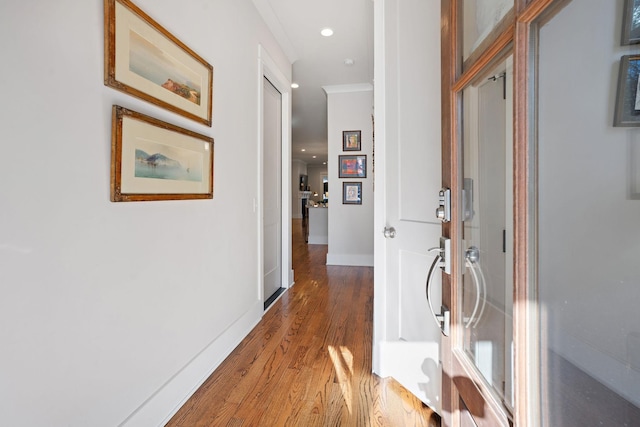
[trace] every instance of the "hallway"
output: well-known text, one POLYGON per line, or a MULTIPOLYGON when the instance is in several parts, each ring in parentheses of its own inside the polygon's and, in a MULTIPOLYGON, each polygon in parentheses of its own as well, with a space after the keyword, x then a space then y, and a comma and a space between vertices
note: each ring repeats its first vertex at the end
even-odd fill
POLYGON ((373 300, 373 269, 369 267, 349 267, 325 266, 327 245, 306 245, 302 220, 293 220, 293 264, 296 284, 276 301, 260 322, 169 422, 167 426, 363 426, 440 426, 439 417, 392 379, 382 379, 371 373, 372 318, 373 300))

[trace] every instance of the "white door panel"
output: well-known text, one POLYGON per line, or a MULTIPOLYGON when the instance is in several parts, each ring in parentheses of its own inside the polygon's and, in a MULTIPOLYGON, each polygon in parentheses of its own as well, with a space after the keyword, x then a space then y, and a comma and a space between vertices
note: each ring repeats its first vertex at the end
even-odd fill
MULTIPOLYGON (((440 65, 440 5, 418 0, 383 0, 375 3, 376 29, 375 101, 376 121, 376 155, 375 159, 376 197, 375 231, 376 263, 374 321, 374 370, 382 376, 391 376, 439 413, 441 406, 440 330, 429 311, 425 291, 427 272, 436 255, 428 250, 438 245, 442 225, 435 217, 441 180, 440 65), (395 238, 385 238, 382 233, 386 226, 396 230, 395 238)), ((440 274, 432 280, 434 307, 440 307, 440 274)))
MULTIPOLYGON (((439 342, 441 331, 436 327, 432 327, 434 320, 426 308, 425 281, 429 268, 435 257, 432 253, 427 255, 423 252, 415 252, 407 250, 399 250, 400 276, 400 340, 415 341, 439 342)), ((430 285, 434 287, 431 294, 435 308, 440 305, 441 297, 441 274, 436 274, 430 285)))
POLYGON ((264 77, 263 86, 263 198, 263 242, 264 300, 266 300, 283 286, 281 269, 282 261, 282 230, 281 226, 282 210, 281 182, 282 170, 282 106, 281 93, 264 77))

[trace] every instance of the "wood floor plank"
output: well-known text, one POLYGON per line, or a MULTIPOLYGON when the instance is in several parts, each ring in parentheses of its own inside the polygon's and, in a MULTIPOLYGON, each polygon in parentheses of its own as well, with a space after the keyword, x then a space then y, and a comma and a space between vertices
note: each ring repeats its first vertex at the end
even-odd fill
POLYGON ((234 427, 327 426, 418 426, 439 427, 439 417, 392 379, 382 379, 371 373, 373 318, 373 269, 368 267, 326 266, 326 245, 308 245, 304 242, 303 223, 294 219, 292 249, 296 284, 277 300, 254 329, 173 417, 166 426, 230 426, 234 427))

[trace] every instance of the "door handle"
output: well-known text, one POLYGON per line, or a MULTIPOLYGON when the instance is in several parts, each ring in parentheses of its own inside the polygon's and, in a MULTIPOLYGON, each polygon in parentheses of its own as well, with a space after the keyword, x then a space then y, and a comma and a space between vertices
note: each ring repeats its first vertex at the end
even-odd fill
POLYGON ((476 301, 470 317, 464 323, 465 328, 469 328, 471 326, 475 327, 482 317, 486 303, 486 282, 479 262, 480 256, 480 252, 478 248, 474 246, 470 246, 465 253, 465 264, 469 269, 474 282, 476 286, 476 301))
POLYGON ((445 336, 449 336, 450 330, 450 310, 442 303, 439 314, 436 314, 432 303, 431 292, 432 288, 431 284, 436 267, 440 267, 443 271, 446 271, 447 259, 449 255, 448 246, 449 239, 441 238, 441 247, 432 248, 428 251, 438 251, 438 254, 435 258, 428 272, 425 291, 429 309, 435 321, 439 326, 443 335, 445 336))
POLYGON ((395 238, 396 234, 396 229, 393 227, 385 227, 383 231, 385 238, 391 238, 391 239, 395 238))

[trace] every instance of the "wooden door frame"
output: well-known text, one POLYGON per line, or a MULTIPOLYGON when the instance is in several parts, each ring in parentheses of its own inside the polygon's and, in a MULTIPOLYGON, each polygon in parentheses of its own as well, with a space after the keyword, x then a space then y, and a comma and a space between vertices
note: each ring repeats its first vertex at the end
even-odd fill
MULTIPOLYGON (((537 196, 535 192, 535 157, 531 148, 534 123, 531 123, 535 78, 534 43, 537 33, 534 26, 542 19, 548 19, 571 0, 514 0, 514 10, 508 13, 482 45, 462 64, 462 44, 459 38, 461 0, 441 0, 442 122, 442 186, 452 189, 452 194, 460 194, 461 142, 459 123, 461 111, 459 99, 463 89, 507 52, 513 55, 514 67, 513 110, 513 173, 514 193, 513 282, 514 410, 511 421, 517 426, 540 426, 539 383, 540 379, 538 314, 535 275, 535 225, 532 213, 537 196)), ((442 339, 442 378, 443 426, 460 426, 460 396, 456 387, 475 388, 480 399, 465 402, 471 412, 481 411, 489 417, 486 425, 510 425, 503 404, 482 391, 484 382, 453 350, 453 344, 460 341, 462 330, 455 320, 460 318, 459 308, 452 303, 458 299, 459 283, 464 266, 457 257, 452 257, 452 275, 443 275, 443 304, 450 307, 452 323, 450 336, 442 339)), ((452 197, 451 204, 452 209, 451 222, 443 224, 442 235, 451 239, 451 254, 461 253, 461 227, 451 226, 460 223, 461 202, 458 197, 452 197)))

